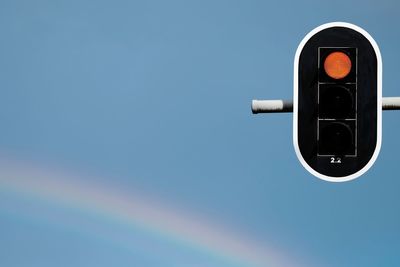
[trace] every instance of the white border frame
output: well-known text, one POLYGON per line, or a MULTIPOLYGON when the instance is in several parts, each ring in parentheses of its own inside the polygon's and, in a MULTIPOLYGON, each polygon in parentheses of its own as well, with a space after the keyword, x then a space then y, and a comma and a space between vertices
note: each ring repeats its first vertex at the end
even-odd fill
POLYGON ((382 60, 380 51, 378 45, 368 32, 356 25, 344 22, 331 22, 319 26, 307 34, 300 43, 295 54, 294 65, 294 80, 293 123, 293 143, 296 154, 303 167, 313 175, 323 180, 331 182, 343 182, 355 179, 365 173, 373 165, 377 158, 380 151, 382 140, 382 60), (375 51, 377 58, 377 133, 377 141, 375 150, 370 160, 362 169, 355 173, 347 176, 335 177, 325 175, 318 172, 308 165, 301 153, 298 144, 298 71, 299 57, 305 45, 309 40, 312 37, 317 33, 323 30, 332 27, 342 27, 349 28, 358 32, 364 36, 371 44, 375 51))

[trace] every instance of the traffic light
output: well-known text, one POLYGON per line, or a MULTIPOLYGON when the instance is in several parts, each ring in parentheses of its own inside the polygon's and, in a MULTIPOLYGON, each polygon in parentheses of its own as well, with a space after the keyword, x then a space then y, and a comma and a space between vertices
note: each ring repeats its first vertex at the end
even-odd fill
POLYGON ((382 92, 382 63, 379 48, 371 36, 364 30, 352 24, 339 22, 323 24, 310 32, 301 42, 296 52, 294 66, 293 139, 297 156, 304 167, 312 174, 322 179, 337 182, 352 180, 367 171, 372 165, 378 156, 381 144, 382 92))

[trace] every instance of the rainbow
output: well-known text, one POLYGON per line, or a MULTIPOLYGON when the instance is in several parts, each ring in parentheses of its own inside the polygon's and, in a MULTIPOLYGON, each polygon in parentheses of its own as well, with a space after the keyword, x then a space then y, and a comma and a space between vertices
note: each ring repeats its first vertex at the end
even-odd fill
POLYGON ((81 179, 77 176, 38 168, 31 165, 12 162, 5 160, 0 160, 0 189, 5 190, 11 190, 19 194, 32 196, 47 200, 58 205, 65 205, 78 208, 85 211, 97 213, 123 222, 129 225, 140 226, 152 232, 163 236, 181 244, 195 247, 203 251, 207 251, 224 259, 245 266, 264 267, 290 267, 301 266, 296 262, 291 262, 289 253, 282 252, 234 233, 221 226, 183 211, 167 207, 159 201, 135 194, 125 192, 120 188, 115 188, 87 179, 81 179))

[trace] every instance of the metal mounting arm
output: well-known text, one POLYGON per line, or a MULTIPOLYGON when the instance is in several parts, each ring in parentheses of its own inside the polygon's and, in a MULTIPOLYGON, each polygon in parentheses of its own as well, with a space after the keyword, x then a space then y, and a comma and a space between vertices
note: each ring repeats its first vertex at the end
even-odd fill
MULTIPOLYGON (((264 113, 288 113, 293 112, 293 102, 290 100, 253 100, 251 106, 253 114, 264 113)), ((400 110, 400 97, 384 97, 382 100, 382 110, 400 110)))

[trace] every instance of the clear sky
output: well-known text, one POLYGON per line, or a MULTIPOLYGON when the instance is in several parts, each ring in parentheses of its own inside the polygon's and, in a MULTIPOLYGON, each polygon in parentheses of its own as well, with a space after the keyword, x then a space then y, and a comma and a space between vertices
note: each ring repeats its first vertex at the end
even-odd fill
POLYGON ((251 115, 250 104, 252 99, 292 99, 294 53, 301 39, 316 26, 330 21, 343 21, 353 23, 367 30, 380 45, 383 61, 383 96, 400 96, 399 76, 400 18, 398 1, 219 1, 137 1, 41 0, 35 1, 1 0, 0 8, 0 265, 10 267, 90 266, 197 267, 297 267, 368 267, 400 265, 400 184, 398 166, 400 112, 389 111, 383 112, 383 139, 381 153, 375 164, 365 175, 351 182, 337 184, 325 182, 311 176, 298 161, 292 145, 292 114, 251 115))

